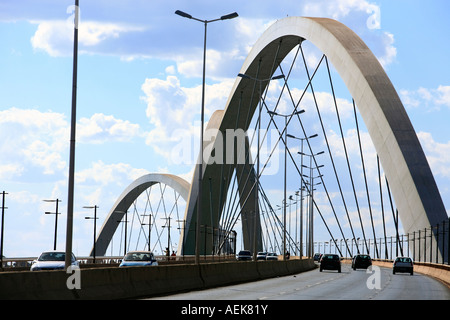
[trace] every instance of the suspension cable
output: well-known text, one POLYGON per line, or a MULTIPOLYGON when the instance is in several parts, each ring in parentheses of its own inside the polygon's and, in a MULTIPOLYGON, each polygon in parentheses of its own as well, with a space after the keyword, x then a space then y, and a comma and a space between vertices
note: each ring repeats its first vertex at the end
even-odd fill
POLYGON ((376 257, 379 258, 379 256, 376 239, 375 229, 373 220, 373 216, 372 212, 371 203, 368 186, 366 172, 364 159, 361 140, 358 122, 356 108, 354 99, 352 99, 353 108, 354 114, 357 133, 359 146, 361 161, 365 184, 367 199, 370 216, 373 234, 374 239, 374 243, 376 251, 376 257))
MULTIPOLYGON (((329 68, 328 61, 326 58, 326 63, 330 82, 334 103, 336 112, 337 120, 339 125, 343 147, 346 158, 348 171, 352 186, 355 202, 357 209, 361 227, 362 234, 367 251, 369 251, 366 238, 362 219, 359 205, 358 198, 356 192, 353 176, 350 164, 344 135, 341 122, 338 108, 334 91, 333 83, 331 77, 330 69, 329 68)), ((359 248, 357 243, 357 251, 359 254, 359 248)))

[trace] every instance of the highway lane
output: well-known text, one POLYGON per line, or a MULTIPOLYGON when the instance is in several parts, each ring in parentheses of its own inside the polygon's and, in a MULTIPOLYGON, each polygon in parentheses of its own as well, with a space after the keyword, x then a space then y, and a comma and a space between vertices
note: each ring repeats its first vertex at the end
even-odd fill
POLYGON ((408 274, 392 274, 392 269, 388 268, 376 267, 370 272, 364 269, 352 270, 348 264, 342 264, 342 272, 324 270, 320 273, 318 269, 290 276, 280 277, 253 282, 199 291, 195 291, 150 299, 151 300, 450 300, 450 289, 438 281, 430 277, 417 273, 412 276, 408 274))

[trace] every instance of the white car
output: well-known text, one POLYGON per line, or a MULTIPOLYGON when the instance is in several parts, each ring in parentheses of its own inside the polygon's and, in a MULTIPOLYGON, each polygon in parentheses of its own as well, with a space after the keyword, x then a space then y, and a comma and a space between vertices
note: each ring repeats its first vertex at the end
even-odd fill
POLYGON ((266 260, 273 260, 277 261, 278 259, 278 255, 276 254, 277 253, 269 252, 266 257, 266 260))
POLYGON ((266 257, 268 253, 266 252, 258 252, 257 255, 256 259, 259 260, 266 260, 266 257))
POLYGON ((134 266, 158 266, 158 263, 154 257, 153 253, 149 251, 131 251, 126 254, 119 266, 119 267, 134 266))
MULTIPOLYGON (((46 251, 41 254, 38 259, 34 260, 31 266, 30 271, 48 270, 63 270, 65 267, 65 252, 61 251, 46 251)), ((71 264, 72 266, 79 267, 79 263, 72 253, 72 257, 71 264)))

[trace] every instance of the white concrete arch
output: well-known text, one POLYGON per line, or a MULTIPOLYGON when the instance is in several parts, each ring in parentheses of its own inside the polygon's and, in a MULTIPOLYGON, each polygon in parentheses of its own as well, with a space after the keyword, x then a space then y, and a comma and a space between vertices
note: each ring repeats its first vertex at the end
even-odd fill
MULTIPOLYGON (((183 179, 177 176, 169 174, 153 173, 142 176, 137 179, 126 188, 119 197, 111 209, 101 229, 96 241, 96 256, 101 256, 105 255, 106 251, 113 236, 118 226, 117 221, 120 221, 123 217, 125 213, 139 196, 143 192, 154 184, 161 183, 166 185, 175 190, 186 201, 187 201, 190 189, 190 184, 183 179)), ((93 247, 90 254, 92 257, 93 253, 93 247)))
MULTIPOLYGON (((395 89, 378 60, 361 39, 349 28, 337 21, 325 18, 289 17, 278 21, 268 28, 255 44, 244 63, 240 73, 263 79, 270 78, 285 56, 299 43, 306 40, 311 42, 324 53, 340 75, 354 99, 371 137, 390 185, 405 233, 409 233, 441 222, 448 217, 442 200, 427 160, 409 118, 395 89)), ((240 110, 241 115, 249 112, 253 115, 258 101, 251 100, 251 88, 254 80, 237 78, 221 118, 219 129, 223 133, 228 128, 241 128, 246 132, 249 124, 244 117, 238 118, 238 108, 245 108, 240 110)), ((208 191, 208 180, 214 179, 219 169, 217 165, 203 166, 203 199, 218 198, 217 189, 208 191)), ((195 223, 198 173, 196 169, 186 212, 186 224, 195 223)), ((207 223, 211 218, 203 215, 201 223, 207 223)), ((209 212, 208 205, 203 204, 203 212, 209 212)), ((205 155, 205 162, 209 161, 205 155)))

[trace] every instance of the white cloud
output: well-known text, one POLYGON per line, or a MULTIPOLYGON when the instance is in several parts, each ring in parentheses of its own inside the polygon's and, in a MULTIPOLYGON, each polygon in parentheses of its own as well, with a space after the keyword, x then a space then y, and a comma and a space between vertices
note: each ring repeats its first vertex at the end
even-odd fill
POLYGON ((388 32, 383 32, 380 37, 380 43, 381 45, 378 53, 377 56, 382 66, 385 68, 395 60, 397 54, 397 50, 395 46, 394 45, 394 35, 388 32))
POLYGON ((422 87, 416 90, 400 90, 400 95, 405 106, 408 107, 413 108, 421 106, 422 107, 426 107, 431 110, 439 110, 441 106, 448 107, 450 108, 450 86, 442 85, 435 89, 424 88, 422 87))
MULTIPOLYGON (((181 142, 190 144, 185 148, 191 150, 192 154, 188 156, 189 161, 195 160, 194 151, 192 151, 195 147, 192 138, 199 134, 199 117, 201 110, 201 85, 190 88, 182 87, 179 80, 176 76, 170 75, 165 80, 157 79, 146 79, 145 83, 142 85, 142 89, 145 94, 144 100, 148 103, 146 113, 150 122, 155 127, 148 133, 147 140, 147 144, 153 147, 155 151, 164 156, 170 160, 173 155, 173 149, 180 145, 181 142)), ((224 109, 233 83, 230 79, 217 84, 206 85, 205 104, 205 120, 206 122, 213 112, 218 109, 224 109)))
MULTIPOLYGON (((208 40, 207 62, 208 76, 214 79, 229 77, 230 66, 238 70, 257 39, 274 21, 287 15, 329 17, 340 21, 347 25, 368 42, 383 65, 386 66, 392 62, 396 55, 394 44, 394 36, 388 32, 377 30, 381 27, 380 18, 380 7, 365 0, 343 0, 330 2, 326 0, 310 0, 300 3, 283 3, 281 11, 261 4, 260 13, 251 15, 244 11, 252 6, 248 4, 241 9, 245 12, 236 19, 221 26, 222 35, 210 36, 208 40), (216 41, 219 37, 223 41, 216 41)), ((171 59, 177 62, 178 72, 186 76, 201 77, 203 48, 197 39, 198 33, 191 30, 196 24, 185 24, 190 31, 180 38, 180 27, 185 23, 165 8, 160 8, 156 5, 159 16, 152 19, 143 19, 141 12, 134 12, 141 19, 130 19, 131 15, 118 15, 114 23, 96 20, 81 20, 79 31, 80 52, 86 53, 116 55, 127 61, 140 57, 147 58, 171 59), (178 25, 161 28, 162 21, 178 25)), ((72 54, 73 46, 73 26, 70 19, 65 20, 46 20, 32 21, 39 25, 31 41, 33 48, 45 51, 52 56, 68 56, 72 54)), ((146 10, 146 5, 142 5, 142 10, 146 10)))
POLYGON ((306 1, 303 5, 303 12, 305 15, 316 16, 325 16, 330 17, 337 20, 340 20, 346 17, 355 11, 367 14, 372 13, 375 9, 376 5, 370 3, 365 0, 345 0, 335 1, 331 2, 326 0, 317 0, 313 1, 306 1))
POLYGON ((449 107, 450 107, 450 86, 442 86, 442 85, 438 87, 436 91, 437 93, 436 103, 439 105, 443 105, 449 107))
POLYGON ((433 136, 429 133, 425 132, 418 132, 417 134, 427 156, 427 159, 434 174, 442 176, 446 178, 450 178, 450 141, 446 143, 440 143, 434 140, 433 136))
MULTIPOLYGON (((71 55, 73 51, 73 25, 65 20, 49 20, 45 21, 33 22, 38 24, 38 28, 31 39, 31 43, 34 49, 42 50, 54 57, 71 55)), ((79 25, 78 39, 80 52, 91 52, 96 50, 91 49, 110 39, 117 39, 123 34, 131 32, 136 32, 143 31, 143 28, 117 23, 104 23, 93 21, 82 21, 79 25)))
POLYGON ((149 173, 148 170, 135 168, 132 165, 124 163, 106 163, 100 160, 94 162, 87 168, 82 170, 78 170, 75 175, 75 179, 77 194, 77 202, 89 205, 99 204, 104 215, 110 210, 119 196, 131 182, 144 175, 149 173))
MULTIPOLYGON (((2 139, 0 143, 0 177, 6 179, 12 179, 26 175, 34 175, 38 174, 51 175, 63 172, 67 166, 66 157, 69 145, 69 124, 66 120, 64 114, 49 111, 45 113, 35 109, 25 109, 11 108, 0 112, 0 135, 2 139)), ((130 141, 133 137, 141 135, 139 125, 102 114, 95 114, 90 118, 82 118, 77 125, 77 141, 84 143, 97 144, 109 141, 130 141)))
POLYGON ((77 128, 77 141, 96 144, 103 143, 107 141, 129 141, 135 136, 139 135, 140 128, 138 124, 133 124, 126 120, 117 119, 113 116, 98 113, 91 116, 91 118, 80 118, 77 128))
POLYGON ((53 174, 62 170, 66 164, 61 155, 65 150, 67 146, 66 141, 68 141, 68 124, 62 114, 51 112, 41 112, 37 110, 12 108, 0 112, 0 135, 3 139, 0 143, 0 157, 2 164, 0 174, 3 176, 16 177, 26 173, 31 174, 32 167, 40 169, 42 174, 53 174), (4 171, 8 169, 12 171, 4 171))
POLYGON ((128 164, 121 163, 113 164, 106 164, 100 160, 93 163, 91 167, 87 169, 76 172, 76 183, 83 185, 95 185, 104 187, 113 184, 124 186, 124 182, 128 183, 149 172, 143 169, 137 169, 128 164))

